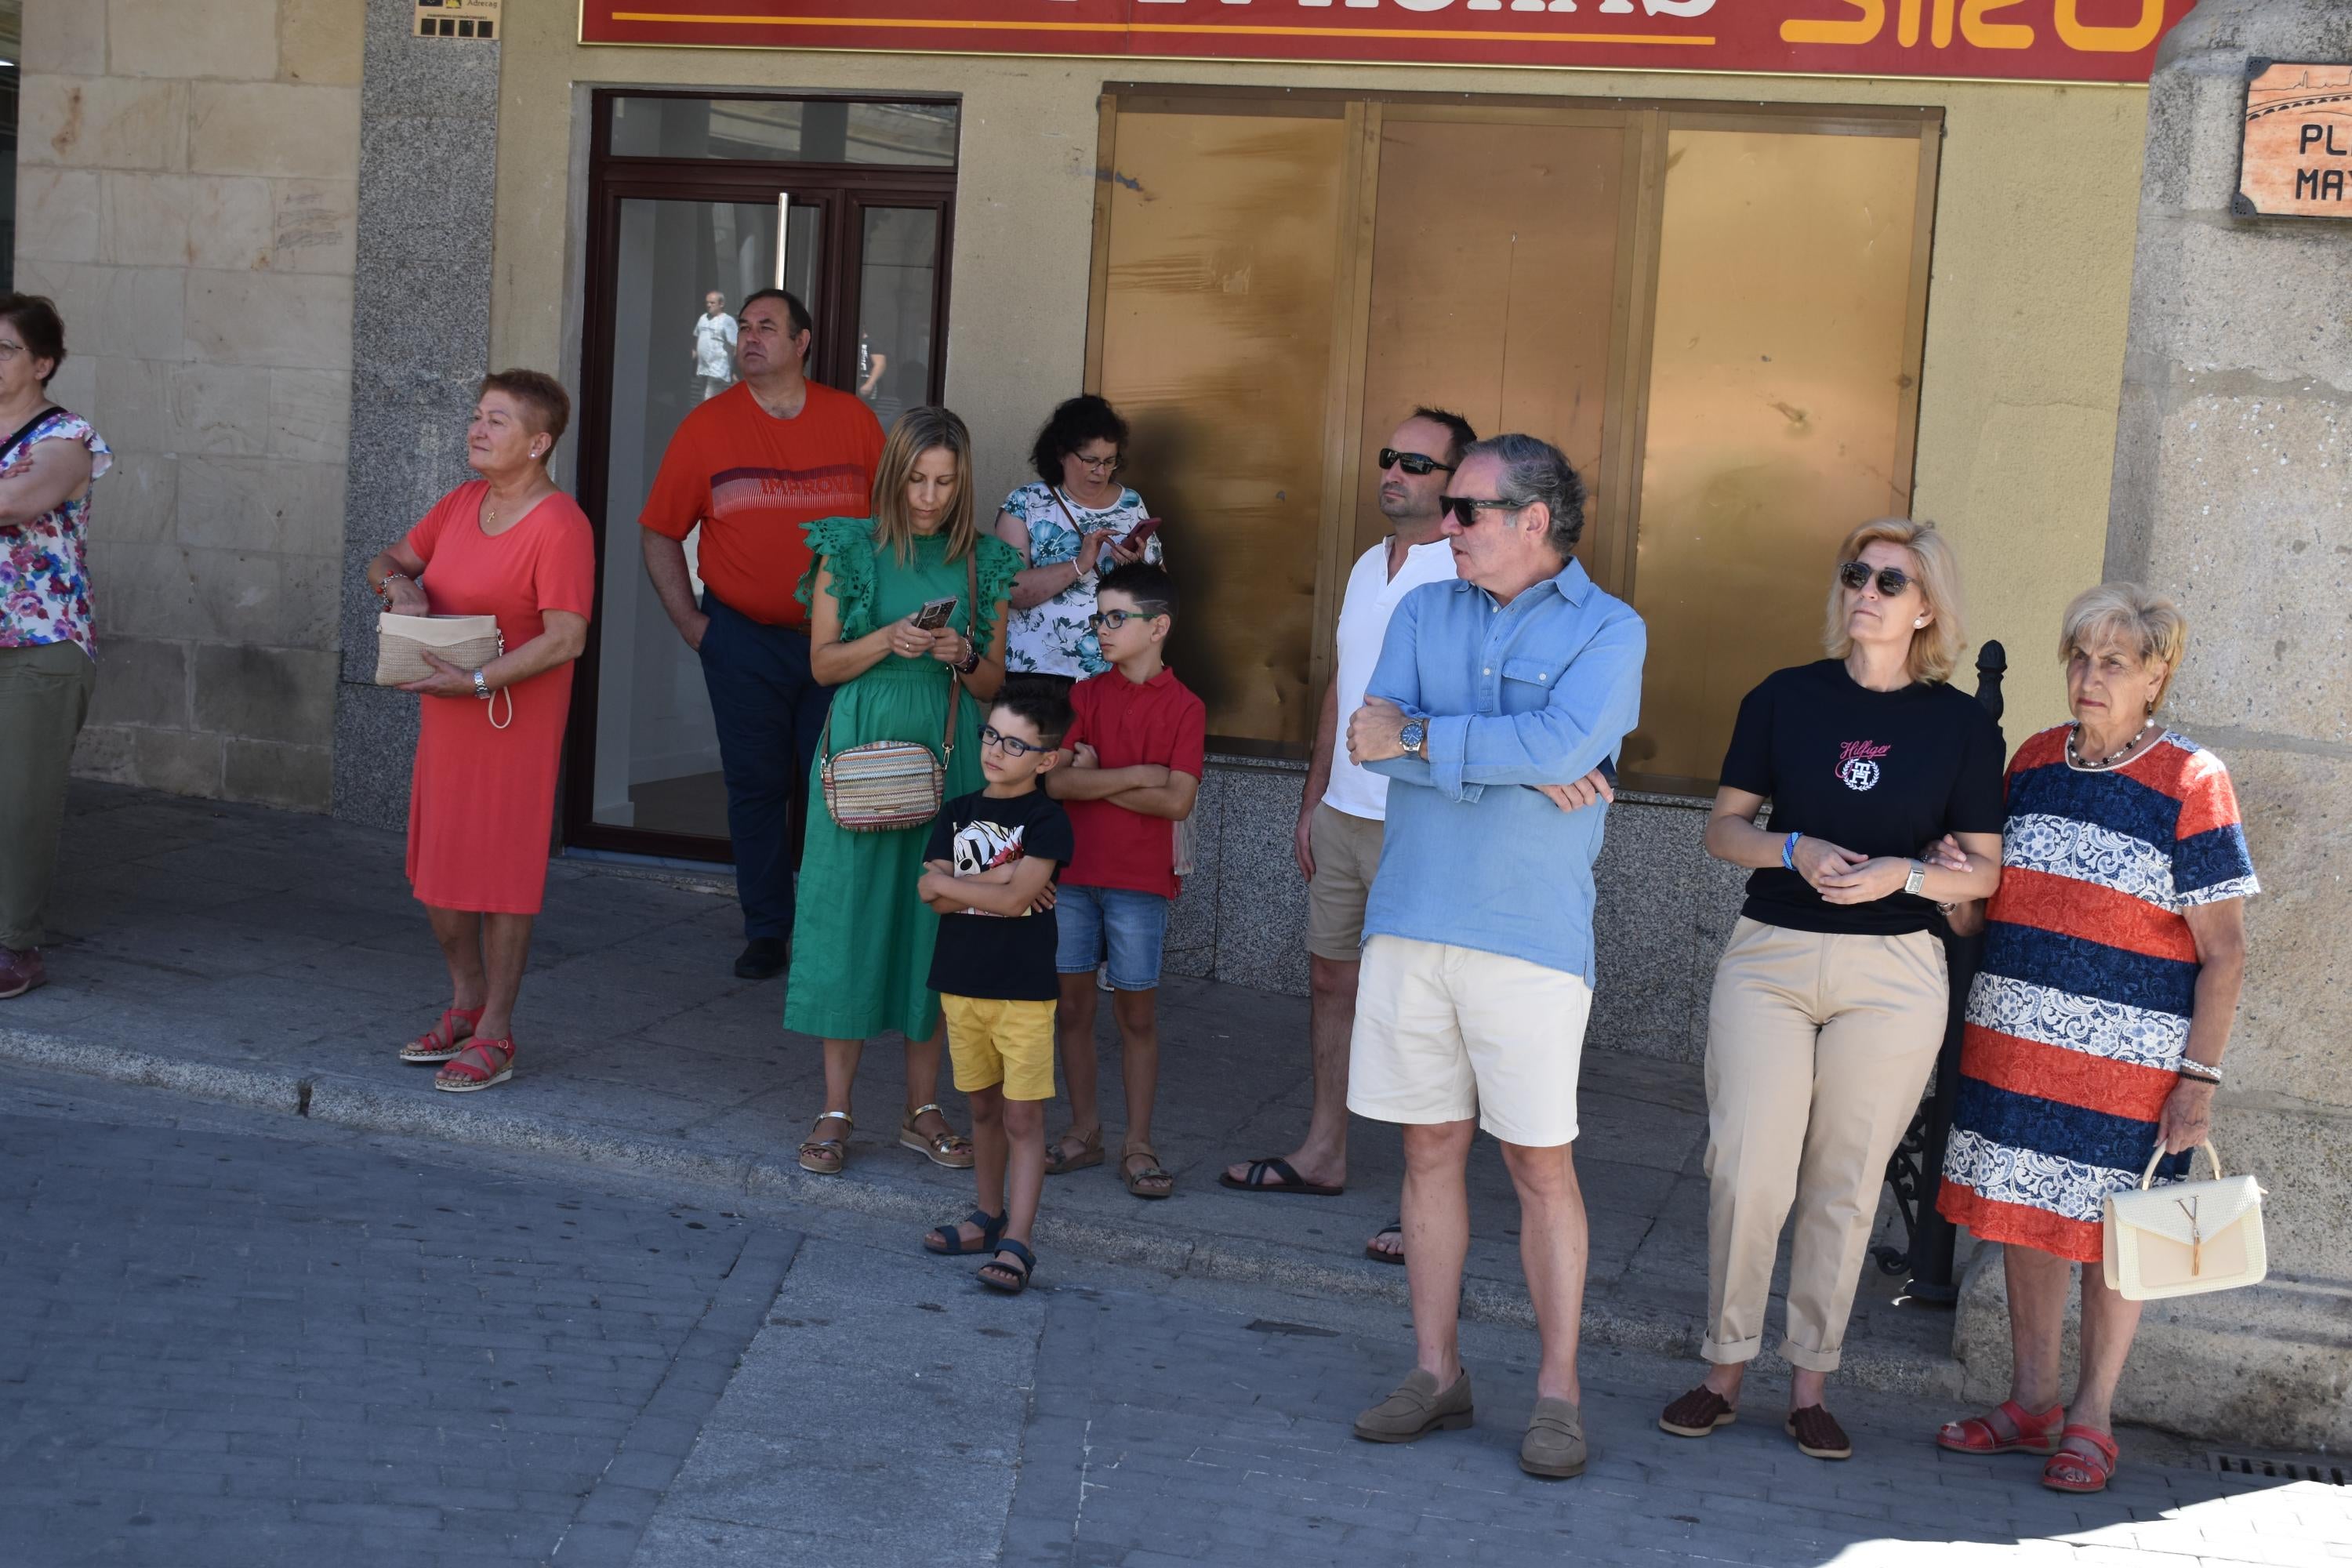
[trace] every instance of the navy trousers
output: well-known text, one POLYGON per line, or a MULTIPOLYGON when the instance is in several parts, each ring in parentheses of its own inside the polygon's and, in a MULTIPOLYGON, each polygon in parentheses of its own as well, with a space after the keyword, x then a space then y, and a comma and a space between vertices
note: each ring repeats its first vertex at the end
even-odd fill
POLYGON ((789 938, 794 917, 793 875, 806 805, 807 784, 832 695, 811 673, 809 634, 753 620, 706 593, 702 607, 710 619, 699 653, 719 744, 745 938, 789 938))

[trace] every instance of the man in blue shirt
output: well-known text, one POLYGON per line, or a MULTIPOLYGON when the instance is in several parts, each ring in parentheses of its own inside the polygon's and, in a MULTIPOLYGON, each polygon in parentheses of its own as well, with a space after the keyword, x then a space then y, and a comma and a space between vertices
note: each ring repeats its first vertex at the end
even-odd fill
POLYGON ((1360 1115, 1402 1123, 1406 1166, 1402 1205, 1418 1364, 1391 1396, 1357 1419, 1358 1436, 1398 1442, 1471 1422, 1471 1386, 1457 1355, 1458 1296, 1468 1237, 1465 1160, 1479 1125, 1499 1141, 1522 1205, 1522 1258, 1543 1344, 1535 1405, 1520 1462, 1533 1475, 1576 1476, 1586 1463, 1576 1360, 1589 1238, 1572 1159, 1578 1071, 1593 979, 1593 875, 1610 791, 1583 775, 1612 761, 1636 720, 1646 631, 1633 609, 1596 588, 1571 553, 1582 530, 1584 486, 1558 448, 1531 436, 1506 435, 1470 447, 1447 489, 1445 524, 1459 580, 1418 587, 1396 609, 1363 705, 1348 721, 1350 755, 1390 779, 1384 846, 1368 906, 1348 1106, 1360 1115))

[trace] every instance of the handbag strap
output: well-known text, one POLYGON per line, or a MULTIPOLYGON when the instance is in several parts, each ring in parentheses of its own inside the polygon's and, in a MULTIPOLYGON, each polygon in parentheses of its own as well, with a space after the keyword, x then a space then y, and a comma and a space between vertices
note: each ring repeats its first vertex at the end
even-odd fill
MULTIPOLYGON (((2168 1153, 2160 1138, 2139 1183, 2139 1189, 2145 1191, 2149 1189, 2158 1165, 2168 1153)), ((2200 1144, 2210 1162, 2215 1180, 2222 1179, 2225 1173, 2213 1144, 2209 1139, 2200 1144)), ((2193 1150, 2190 1162, 2193 1168, 2193 1150)))
POLYGON ((5 444, 0 444, 0 468, 5 468, 19 446, 53 415, 64 412, 58 405, 45 405, 35 416, 9 437, 5 444))

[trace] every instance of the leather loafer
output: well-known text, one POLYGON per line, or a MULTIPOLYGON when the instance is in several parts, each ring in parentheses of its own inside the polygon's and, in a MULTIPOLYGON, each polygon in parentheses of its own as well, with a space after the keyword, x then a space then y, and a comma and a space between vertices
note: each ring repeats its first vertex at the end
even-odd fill
POLYGON ((1412 1442, 1433 1431, 1465 1428, 1473 1424, 1472 1385, 1465 1368, 1451 1386, 1441 1394, 1433 1374, 1416 1367, 1387 1399, 1359 1415, 1354 1425, 1355 1436, 1369 1441, 1392 1443, 1412 1442))
POLYGON ((788 947, 785 939, 772 937, 751 938, 733 965, 736 977, 751 980, 762 980, 773 977, 782 972, 786 964, 788 947))
POLYGON ((1587 1466, 1588 1448, 1582 1431, 1580 1406, 1563 1398, 1538 1397, 1523 1439, 1519 1461, 1522 1470, 1533 1476, 1564 1479, 1580 1475, 1587 1466))
POLYGON ((44 960, 38 949, 14 950, 0 946, 0 1000, 14 998, 45 984, 47 980, 44 960))

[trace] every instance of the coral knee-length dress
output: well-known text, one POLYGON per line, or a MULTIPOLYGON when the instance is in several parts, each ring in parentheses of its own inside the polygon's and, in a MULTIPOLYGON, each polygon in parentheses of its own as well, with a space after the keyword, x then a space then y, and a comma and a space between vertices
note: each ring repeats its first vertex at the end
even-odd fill
MULTIPOLYGON (((424 696, 411 791, 406 867, 415 898, 429 906, 479 912, 536 915, 542 904, 561 747, 574 672, 568 661, 509 688, 491 700, 424 696), (503 729, 492 725, 493 709, 503 718, 509 692, 513 716, 503 729)), ((595 569, 592 525, 574 500, 561 493, 548 497, 495 536, 484 533, 479 518, 488 483, 474 480, 446 495, 409 532, 404 542, 425 565, 419 580, 434 615, 493 615, 509 652, 541 636, 547 610, 591 614, 595 569)))

